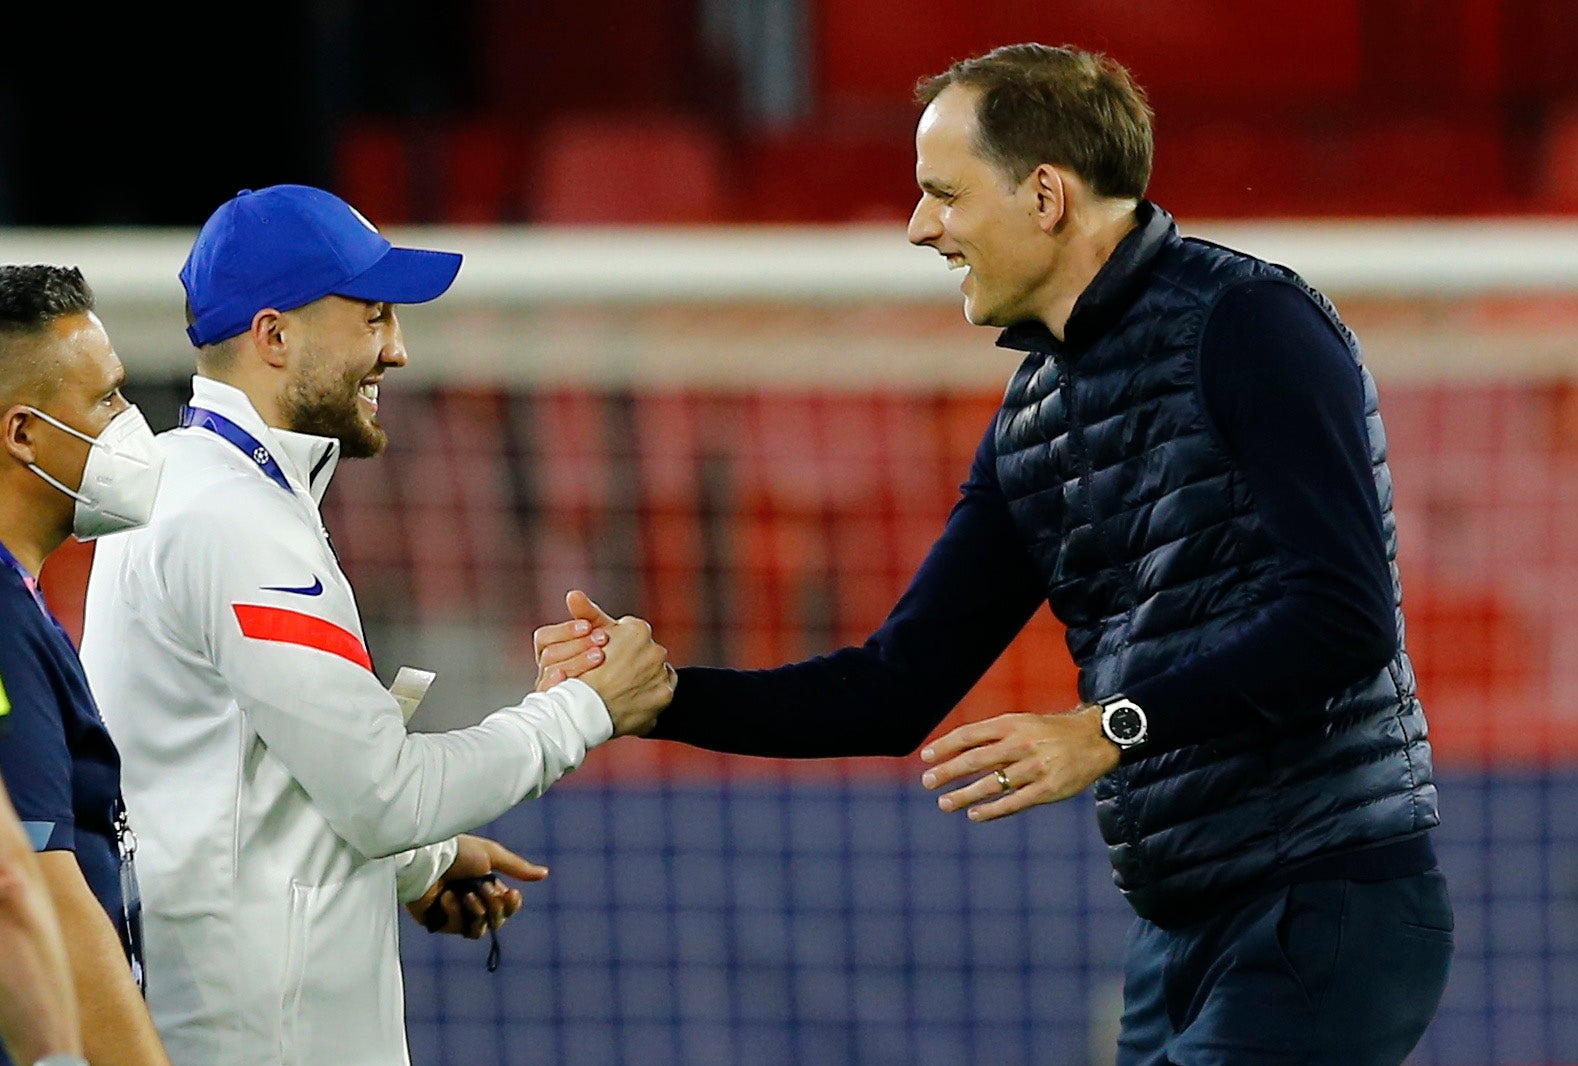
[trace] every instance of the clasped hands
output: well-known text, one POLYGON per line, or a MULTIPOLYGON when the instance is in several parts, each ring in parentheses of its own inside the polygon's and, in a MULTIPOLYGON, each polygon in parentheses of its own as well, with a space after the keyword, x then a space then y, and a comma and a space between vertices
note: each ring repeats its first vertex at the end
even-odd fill
MULTIPOLYGON (((538 667, 537 691, 576 676, 596 690, 606 706, 617 735, 646 733, 672 698, 677 678, 664 647, 653 640, 650 626, 638 617, 612 618, 578 590, 565 598, 572 620, 538 629, 533 635, 538 667)), ((547 868, 528 861, 492 840, 464 834, 457 838, 457 854, 448 870, 419 898, 406 905, 413 917, 425 924, 429 908, 438 903, 446 922, 431 931, 480 938, 487 929, 497 929, 522 907, 522 893, 496 878, 477 884, 472 879, 500 873, 520 881, 540 881, 548 876, 547 868)))
MULTIPOLYGON (((1008 714, 958 727, 924 747, 920 757, 932 766, 921 775, 924 787, 935 790, 967 781, 940 794, 937 805, 944 811, 965 810, 972 821, 988 821, 1075 796, 1118 765, 1120 750, 1101 733, 1099 706, 1082 705, 1065 714, 1008 714)), ((661 646, 653 643, 650 625, 636 617, 613 619, 577 590, 566 597, 572 620, 539 628, 534 635, 540 690, 576 676, 599 690, 615 719, 616 732, 642 733, 649 731, 659 711, 672 699, 676 678, 661 646), (622 654, 636 661, 623 668, 618 664, 622 654)))
POLYGON ((580 678, 601 696, 613 722, 615 735, 642 735, 650 731, 657 717, 673 698, 678 676, 667 660, 667 649, 654 641, 650 624, 632 615, 614 619, 577 589, 565 596, 571 620, 538 628, 533 635, 538 672, 537 691, 543 691, 570 678, 580 678))

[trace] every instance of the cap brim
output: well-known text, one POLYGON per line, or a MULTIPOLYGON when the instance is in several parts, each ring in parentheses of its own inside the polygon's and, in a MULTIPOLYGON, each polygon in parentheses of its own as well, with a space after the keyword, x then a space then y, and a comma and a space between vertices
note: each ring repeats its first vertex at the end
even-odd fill
POLYGON ((356 277, 335 288, 335 294, 363 300, 404 304, 423 303, 437 298, 451 286, 461 267, 462 255, 454 253, 392 246, 373 266, 356 277))

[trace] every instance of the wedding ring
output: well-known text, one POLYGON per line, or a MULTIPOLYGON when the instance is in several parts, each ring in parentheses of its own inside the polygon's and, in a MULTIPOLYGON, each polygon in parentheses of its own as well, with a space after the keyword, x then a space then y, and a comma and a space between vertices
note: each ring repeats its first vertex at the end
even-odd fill
POLYGON ((1004 793, 1013 791, 1013 786, 1005 771, 1001 769, 996 769, 994 773, 996 779, 1004 793))

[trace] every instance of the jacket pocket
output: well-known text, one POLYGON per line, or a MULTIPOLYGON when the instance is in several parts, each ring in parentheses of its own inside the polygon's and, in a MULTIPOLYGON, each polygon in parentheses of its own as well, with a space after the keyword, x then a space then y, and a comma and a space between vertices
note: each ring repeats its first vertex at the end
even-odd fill
POLYGON ((281 1014, 281 1061, 289 1066, 319 1066, 324 1063, 399 1066, 405 1062, 402 994, 395 926, 397 908, 391 872, 385 860, 366 863, 344 881, 318 885, 291 882, 281 1014))

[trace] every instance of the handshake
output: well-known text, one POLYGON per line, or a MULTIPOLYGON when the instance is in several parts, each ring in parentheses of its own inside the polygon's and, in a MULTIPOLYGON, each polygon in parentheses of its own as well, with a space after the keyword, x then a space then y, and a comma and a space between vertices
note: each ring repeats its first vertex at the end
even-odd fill
POLYGON ((614 619, 576 589, 565 597, 571 620, 538 628, 533 635, 538 673, 536 691, 543 691, 570 678, 579 678, 599 693, 613 722, 615 736, 649 733, 660 712, 672 702, 678 674, 668 662, 666 649, 654 641, 649 623, 632 615, 614 619))

